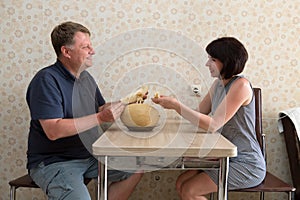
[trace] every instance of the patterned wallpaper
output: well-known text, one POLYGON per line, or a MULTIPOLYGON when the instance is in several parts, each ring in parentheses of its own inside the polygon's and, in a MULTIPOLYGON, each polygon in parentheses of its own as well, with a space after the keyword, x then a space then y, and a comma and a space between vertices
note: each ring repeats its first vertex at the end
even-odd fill
MULTIPOLYGON (((267 136, 268 170, 285 180, 291 182, 290 173, 286 164, 288 160, 282 135, 277 132, 278 111, 300 106, 300 60, 300 16, 300 1, 272 0, 263 1, 259 0, 199 0, 195 1, 181 0, 149 0, 145 1, 129 0, 88 0, 64 0, 1 0, 0 5, 0 53, 0 99, 0 200, 9 200, 8 181, 25 173, 27 140, 29 121, 29 114, 25 99, 25 91, 30 80, 39 69, 54 62, 56 58, 50 42, 50 33, 54 26, 66 20, 71 20, 82 23, 92 31, 92 42, 96 51, 93 67, 89 69, 94 76, 107 100, 115 100, 132 91, 141 84, 148 84, 151 90, 174 95, 190 106, 195 107, 201 98, 192 96, 189 90, 191 84, 201 85, 201 93, 205 92, 212 81, 205 65, 207 56, 203 48, 212 40, 221 36, 233 36, 241 40, 249 51, 250 57, 244 74, 255 87, 261 87, 263 91, 263 117, 264 131, 267 136)), ((174 183, 179 172, 165 172, 157 171, 145 175, 131 198, 132 200, 149 199, 178 199, 175 190, 174 183)), ((22 195, 22 199, 46 199, 39 189, 19 189, 17 195, 22 195)), ((257 194, 246 194, 238 198, 237 194, 230 193, 230 199, 257 199, 257 194)), ((286 196, 271 193, 266 195, 267 200, 280 200, 286 196)), ((94 187, 90 184, 91 194, 94 187)))

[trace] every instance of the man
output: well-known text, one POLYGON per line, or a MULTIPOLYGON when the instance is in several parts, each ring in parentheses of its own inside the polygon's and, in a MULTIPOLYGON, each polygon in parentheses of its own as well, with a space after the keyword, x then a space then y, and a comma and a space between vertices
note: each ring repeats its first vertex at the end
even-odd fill
MULTIPOLYGON (((80 24, 72 22, 65 22, 55 27, 51 34, 51 41, 57 56, 57 61, 53 64, 39 71, 32 80, 27 90, 26 99, 30 110, 31 118, 29 135, 27 156, 28 160, 27 166, 30 175, 37 185, 39 185, 47 195, 49 199, 62 199, 66 200, 83 199, 83 200, 90 199, 89 193, 83 182, 83 178, 96 178, 98 173, 98 162, 91 154, 91 144, 106 130, 99 128, 99 125, 104 125, 112 122, 119 117, 125 107, 121 102, 111 103, 106 103, 95 81, 86 69, 92 66, 92 57, 95 53, 90 40, 90 33, 88 29, 80 24)), ((108 190, 108 197, 110 200, 115 199, 127 199, 130 195, 141 178, 141 174, 134 174, 118 171, 109 171, 109 181, 112 182, 108 190)))

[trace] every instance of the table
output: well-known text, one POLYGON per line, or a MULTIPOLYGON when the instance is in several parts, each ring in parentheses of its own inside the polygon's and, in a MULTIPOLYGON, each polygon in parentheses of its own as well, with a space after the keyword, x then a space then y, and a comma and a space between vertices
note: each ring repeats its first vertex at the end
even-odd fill
MULTIPOLYGON (((93 154, 99 159, 98 192, 101 196, 101 199, 107 200, 107 171, 111 168, 122 170, 143 170, 147 171, 156 170, 172 170, 196 169, 210 168, 219 170, 218 197, 219 200, 227 200, 227 181, 229 162, 229 157, 236 157, 238 148, 220 134, 216 133, 208 133, 204 132, 183 119, 167 119, 161 126, 156 128, 151 131, 143 132, 132 132, 120 123, 114 123, 93 145, 93 154)), ((98 199, 100 199, 100 195, 98 195, 98 199)))

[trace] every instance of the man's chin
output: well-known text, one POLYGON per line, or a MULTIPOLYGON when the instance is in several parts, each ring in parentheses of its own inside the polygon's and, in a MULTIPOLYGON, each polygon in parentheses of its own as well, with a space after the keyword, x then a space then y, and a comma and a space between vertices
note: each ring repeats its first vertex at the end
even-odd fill
POLYGON ((87 62, 83 64, 83 66, 85 69, 91 67, 92 67, 93 63, 91 62, 87 62))

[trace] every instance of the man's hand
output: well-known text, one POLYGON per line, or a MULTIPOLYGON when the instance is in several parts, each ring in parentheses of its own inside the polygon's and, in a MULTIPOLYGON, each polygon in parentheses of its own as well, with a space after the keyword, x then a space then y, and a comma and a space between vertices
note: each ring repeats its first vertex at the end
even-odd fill
POLYGON ((98 118, 99 124, 100 124, 104 122, 113 122, 117 119, 119 118, 123 111, 125 107, 125 106, 123 103, 119 102, 114 102, 112 103, 108 103, 100 107, 99 106, 99 111, 97 115, 97 120, 98 118))

